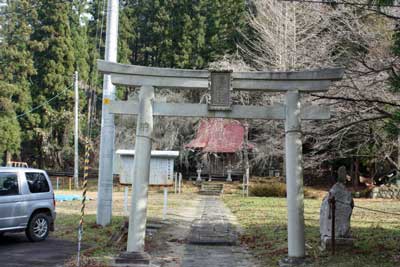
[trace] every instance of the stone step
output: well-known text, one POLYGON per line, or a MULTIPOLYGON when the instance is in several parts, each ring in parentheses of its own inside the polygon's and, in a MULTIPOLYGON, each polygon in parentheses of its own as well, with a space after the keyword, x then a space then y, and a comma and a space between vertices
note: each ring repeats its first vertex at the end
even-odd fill
POLYGON ((218 196, 222 193, 220 192, 213 192, 203 191, 198 192, 202 195, 218 196))
POLYGON ((224 188, 222 187, 201 187, 202 190, 221 190, 224 188))
POLYGON ((221 190, 224 188, 222 187, 210 187, 204 186, 206 187, 201 187, 201 189, 206 190, 221 190))
POLYGON ((223 188, 223 184, 204 184, 204 182, 201 186, 201 188, 210 188, 210 189, 212 188, 221 189, 223 188))
POLYGON ((212 189, 221 190, 225 187, 221 186, 202 186, 201 189, 207 189, 211 190, 212 189))
POLYGON ((208 183, 206 182, 201 184, 200 194, 205 195, 213 195, 217 196, 221 194, 223 191, 223 189, 224 185, 220 183, 208 183))

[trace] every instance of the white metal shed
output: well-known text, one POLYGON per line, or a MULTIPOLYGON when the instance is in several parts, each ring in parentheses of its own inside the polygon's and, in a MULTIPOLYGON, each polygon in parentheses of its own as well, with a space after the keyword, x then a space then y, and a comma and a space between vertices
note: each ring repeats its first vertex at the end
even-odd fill
MULTIPOLYGON (((179 151, 167 151, 151 150, 150 172, 149 185, 173 185, 174 161, 179 155, 179 151)), ((115 168, 114 173, 119 175, 121 184, 131 185, 133 180, 134 160, 135 154, 135 150, 127 150, 121 149, 116 151, 115 164, 115 168)))

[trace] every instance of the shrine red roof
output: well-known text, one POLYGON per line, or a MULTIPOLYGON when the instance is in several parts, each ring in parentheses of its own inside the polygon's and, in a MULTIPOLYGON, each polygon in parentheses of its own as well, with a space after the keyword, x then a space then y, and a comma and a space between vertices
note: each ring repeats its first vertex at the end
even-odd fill
MULTIPOLYGON (((243 149, 245 133, 245 128, 240 122, 236 120, 216 119, 205 119, 200 121, 200 124, 196 134, 196 138, 191 141, 190 143, 185 145, 185 148, 201 149, 203 152, 226 153, 234 153, 243 149)), ((253 145, 248 144, 249 149, 253 148, 253 145)))

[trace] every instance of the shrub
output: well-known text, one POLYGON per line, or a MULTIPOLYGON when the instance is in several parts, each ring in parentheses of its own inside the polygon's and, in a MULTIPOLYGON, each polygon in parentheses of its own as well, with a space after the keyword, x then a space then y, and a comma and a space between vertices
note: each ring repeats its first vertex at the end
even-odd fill
POLYGON ((371 197, 372 190, 371 188, 368 188, 364 189, 360 191, 352 192, 352 196, 355 198, 367 198, 371 197))
POLYGON ((249 191, 249 192, 251 196, 264 197, 286 197, 286 186, 284 183, 276 182, 268 182, 270 183, 255 184, 250 186, 249 191))
POLYGON ((304 198, 311 199, 318 199, 319 197, 318 193, 314 191, 310 190, 306 188, 304 188, 304 198))

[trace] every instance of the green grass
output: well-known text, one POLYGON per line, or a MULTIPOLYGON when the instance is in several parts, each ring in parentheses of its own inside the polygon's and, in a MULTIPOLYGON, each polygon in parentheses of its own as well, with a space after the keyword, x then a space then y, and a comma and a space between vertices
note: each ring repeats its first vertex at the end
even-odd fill
MULTIPOLYGON (((378 267, 400 266, 400 217, 366 211, 354 208, 351 223, 353 237, 356 239, 354 248, 338 251, 334 257, 328 252, 320 252, 319 247, 319 210, 322 199, 305 199, 305 222, 306 246, 307 254, 312 260, 314 266, 351 267, 378 267)), ((276 266, 278 260, 287 255, 287 211, 285 198, 263 197, 254 197, 244 198, 237 195, 225 196, 224 201, 237 217, 244 230, 241 241, 249 247, 255 256, 266 266, 276 266)), ((387 200, 364 200, 355 200, 355 204, 360 206, 397 213, 400 211, 400 202, 387 200)))

